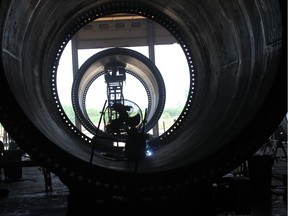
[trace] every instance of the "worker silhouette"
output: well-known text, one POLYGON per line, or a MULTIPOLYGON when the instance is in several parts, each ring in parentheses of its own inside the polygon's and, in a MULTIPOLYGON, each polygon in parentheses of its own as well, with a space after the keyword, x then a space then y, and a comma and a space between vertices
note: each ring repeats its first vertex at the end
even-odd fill
POLYGON ((131 161, 138 162, 142 160, 146 157, 146 143, 147 135, 144 133, 139 132, 137 128, 133 127, 129 129, 125 147, 125 150, 127 153, 128 160, 131 161))
POLYGON ((110 124, 107 125, 107 130, 113 133, 117 133, 120 132, 121 128, 125 127, 125 130, 128 126, 129 127, 133 128, 140 124, 141 120, 140 114, 139 113, 134 116, 130 117, 128 113, 132 108, 130 107, 132 106, 127 106, 123 104, 118 103, 114 103, 110 108, 117 112, 117 118, 111 120, 110 124))
MULTIPOLYGON (((1 163, 3 163, 5 158, 4 159, 5 150, 3 142, 0 140, 0 164, 1 165, 1 163)), ((1 168, 1 166, 0 167, 0 174, 3 172, 5 171, 1 168)))
MULTIPOLYGON (((0 139, 0 165, 4 162, 4 156, 5 150, 3 142, 0 139)), ((7 189, 0 188, 0 198, 2 198, 8 196, 9 192, 9 190, 7 189)), ((0 167, 0 171, 1 173, 4 172, 2 168, 1 169, 1 165, 0 167)), ((5 176, 5 173, 4 174, 5 176)))
POLYGON ((4 145, 4 144, 0 139, 0 158, 4 157, 5 150, 4 145))
POLYGON ((115 132, 119 132, 121 127, 127 121, 128 117, 128 113, 127 113, 130 109, 130 107, 124 105, 119 103, 115 103, 110 107, 118 113, 118 117, 112 120, 111 121, 109 127, 108 127, 110 131, 115 132))

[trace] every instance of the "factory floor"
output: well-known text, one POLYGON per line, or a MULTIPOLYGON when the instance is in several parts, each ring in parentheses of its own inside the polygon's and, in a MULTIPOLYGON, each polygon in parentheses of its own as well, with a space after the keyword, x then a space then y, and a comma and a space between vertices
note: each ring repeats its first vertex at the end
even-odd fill
MULTIPOLYGON (((51 190, 46 191, 45 182, 42 167, 22 167, 22 178, 13 179, 5 178, 2 170, 0 174, 0 189, 8 190, 9 192, 7 196, 0 198, 0 216, 64 216, 67 212, 67 196, 70 192, 54 174, 51 174, 52 186, 51 190)), ((287 216, 287 190, 286 186, 287 176, 287 158, 279 158, 274 163, 272 167, 271 198, 268 202, 256 202, 251 204, 251 212, 244 215, 257 216, 287 216)), ((240 215, 233 212, 229 212, 219 211, 216 216, 225 216, 240 215)))
POLYGON ((51 174, 52 186, 52 191, 46 192, 45 182, 43 173, 41 167, 22 167, 22 178, 13 179, 5 178, 2 171, 2 180, 0 180, 0 189, 8 189, 9 193, 6 197, 0 199, 0 216, 61 216, 66 215, 67 198, 66 197, 69 192, 66 186, 59 180, 57 176, 51 174))

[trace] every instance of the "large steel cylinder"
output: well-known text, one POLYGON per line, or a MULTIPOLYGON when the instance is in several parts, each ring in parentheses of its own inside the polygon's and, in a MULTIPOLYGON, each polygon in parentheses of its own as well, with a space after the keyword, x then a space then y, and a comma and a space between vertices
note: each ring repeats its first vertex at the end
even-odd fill
MULTIPOLYGON (((54 94, 58 62, 64 48, 75 33, 82 27, 93 20, 104 16, 121 13, 141 15, 158 23, 168 30, 176 39, 185 53, 191 76, 194 80, 190 87, 186 105, 173 128, 159 140, 161 144, 152 157, 139 163, 136 177, 144 192, 146 187, 184 188, 190 184, 204 180, 217 178, 232 170, 256 152, 273 132, 286 113, 286 61, 285 57, 286 35, 285 1, 269 0, 264 1, 238 0, 229 1, 223 0, 179 0, 175 1, 157 0, 152 1, 140 0, 115 1, 111 0, 75 0, 23 1, 8 0, 0 2, 0 41, 1 45, 0 80, 0 121, 16 142, 30 155, 56 174, 68 184, 92 185, 109 190, 114 190, 120 193, 124 190, 131 173, 127 170, 127 162, 110 160, 94 155, 93 162, 89 163, 91 145, 83 135, 68 124, 61 106, 54 94)), ((153 145, 157 145, 157 139, 153 145)))

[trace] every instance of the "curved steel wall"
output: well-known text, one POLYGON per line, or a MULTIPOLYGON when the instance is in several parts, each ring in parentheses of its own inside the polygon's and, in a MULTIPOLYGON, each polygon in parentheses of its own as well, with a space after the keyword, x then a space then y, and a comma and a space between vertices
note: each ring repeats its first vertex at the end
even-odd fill
POLYGON ((20 146, 67 182, 71 184, 95 185, 114 190, 124 190, 130 175, 126 168, 127 164, 109 161, 96 156, 91 166, 87 161, 90 148, 83 137, 69 128, 59 113, 61 106, 55 105, 55 98, 51 93, 54 87, 53 80, 57 71, 57 63, 67 42, 78 29, 95 18, 120 12, 138 14, 158 22, 175 36, 182 47, 191 71, 195 72, 196 79, 195 86, 190 86, 191 98, 187 98, 188 108, 182 112, 183 117, 178 123, 179 132, 169 134, 166 145, 160 149, 154 157, 140 164, 138 176, 141 186, 176 185, 185 187, 188 183, 219 177, 234 168, 253 154, 271 134, 286 113, 286 84, 285 45, 285 19, 278 1, 213 1, 187 0, 171 1, 157 0, 148 2, 143 0, 117 1, 108 0, 96 1, 50 0, 52 1, 33 1, 28 4, 21 1, 9 1, 1 2, 1 36, 0 111, 0 119, 7 130, 20 146))

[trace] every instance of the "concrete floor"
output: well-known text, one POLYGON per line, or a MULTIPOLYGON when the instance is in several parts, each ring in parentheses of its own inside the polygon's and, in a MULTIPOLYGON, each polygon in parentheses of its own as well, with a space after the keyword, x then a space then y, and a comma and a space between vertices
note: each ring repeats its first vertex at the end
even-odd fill
POLYGON ((9 194, 7 197, 0 199, 0 215, 3 216, 52 216, 60 216, 66 215, 67 201, 67 196, 69 192, 66 186, 62 184, 58 177, 52 174, 51 176, 52 182, 52 192, 46 192, 45 187, 44 175, 42 173, 41 167, 22 167, 22 179, 4 179, 3 174, 0 184, 0 189, 9 189, 9 194))
MULTIPOLYGON (((67 196, 69 192, 66 186, 53 174, 51 174, 52 180, 52 192, 45 192, 45 182, 41 167, 22 167, 22 177, 18 179, 5 179, 2 171, 1 176, 0 189, 8 189, 9 193, 8 196, 0 198, 0 216, 58 216, 66 215, 67 209, 67 196)), ((287 161, 285 158, 281 158, 273 164, 272 171, 272 186, 271 184, 272 197, 269 202, 255 202, 251 208, 251 216, 287 216, 287 204, 285 198, 287 192, 285 184, 286 178, 283 182, 283 177, 287 176, 287 161)), ((219 212, 217 216, 237 215, 234 212, 219 212)))

